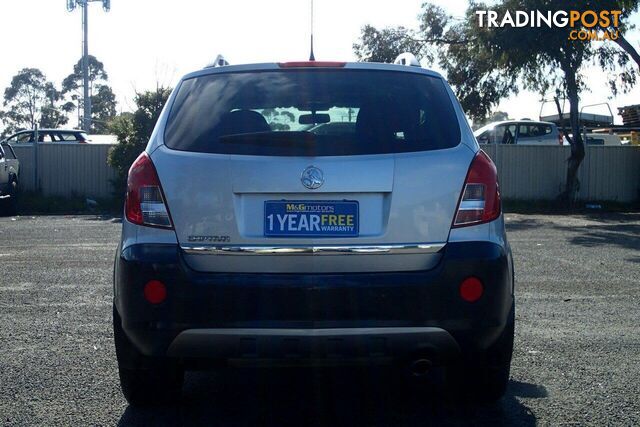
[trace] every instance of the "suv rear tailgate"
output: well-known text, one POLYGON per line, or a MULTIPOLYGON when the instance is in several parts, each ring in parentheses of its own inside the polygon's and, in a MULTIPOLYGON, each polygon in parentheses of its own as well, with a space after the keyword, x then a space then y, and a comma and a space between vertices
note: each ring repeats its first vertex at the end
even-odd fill
POLYGON ((360 156, 306 158, 277 158, 265 156, 242 156, 180 152, 161 147, 151 155, 158 171, 179 242, 183 248, 192 248, 185 255, 188 264, 197 271, 238 272, 335 272, 427 270, 436 265, 440 257, 438 251, 447 240, 465 174, 473 154, 466 146, 460 145, 455 148, 421 153, 360 156), (264 202, 268 200, 306 201, 311 200, 354 200, 360 204, 360 232, 358 237, 300 238, 264 237, 264 202), (315 190, 306 189, 301 183, 300 174, 310 163, 324 171, 326 184, 315 190), (351 257, 342 256, 349 248, 355 248, 351 257), (376 174, 366 172, 375 166, 376 174), (326 247, 342 251, 338 254, 326 247))

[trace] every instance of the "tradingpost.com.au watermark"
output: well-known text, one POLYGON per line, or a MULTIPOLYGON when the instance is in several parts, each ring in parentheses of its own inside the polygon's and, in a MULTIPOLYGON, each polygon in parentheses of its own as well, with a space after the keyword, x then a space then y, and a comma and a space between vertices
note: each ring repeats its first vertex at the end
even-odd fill
POLYGON ((480 27, 495 28, 507 27, 522 28, 528 27, 533 28, 547 27, 552 28, 571 28, 568 36, 569 40, 590 41, 615 40, 619 38, 620 10, 608 10, 596 11, 592 10, 580 11, 575 10, 543 11, 536 10, 532 11, 505 11, 501 16, 497 11, 487 10, 477 10, 476 13, 480 27))

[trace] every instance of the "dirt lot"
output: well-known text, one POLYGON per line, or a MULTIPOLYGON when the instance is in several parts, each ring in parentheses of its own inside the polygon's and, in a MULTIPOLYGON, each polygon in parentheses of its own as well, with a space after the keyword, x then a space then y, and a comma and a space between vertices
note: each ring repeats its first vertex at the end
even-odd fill
POLYGON ((8 425, 289 425, 369 425, 392 426, 442 424, 531 425, 640 425, 640 214, 604 214, 592 216, 548 216, 507 214, 507 224, 516 264, 517 300, 517 332, 511 383, 506 397, 492 406, 460 406, 443 400, 437 376, 424 388, 404 388, 385 371, 362 373, 339 370, 234 370, 223 373, 213 372, 191 373, 187 376, 183 401, 172 407, 155 410, 139 410, 127 406, 119 391, 111 328, 111 280, 113 255, 121 228, 118 219, 89 217, 0 217, 0 423, 8 425))

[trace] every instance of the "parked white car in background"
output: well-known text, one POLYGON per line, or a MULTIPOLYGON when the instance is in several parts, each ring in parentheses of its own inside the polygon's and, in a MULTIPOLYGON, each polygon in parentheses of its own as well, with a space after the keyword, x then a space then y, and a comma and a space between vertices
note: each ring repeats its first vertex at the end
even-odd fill
POLYGON ((491 123, 475 131, 474 135, 480 144, 507 144, 530 145, 563 145, 563 137, 556 124, 549 122, 540 122, 528 120, 511 120, 491 123))
POLYGON ((19 169, 19 162, 11 146, 6 143, 0 143, 0 213, 11 211, 15 208, 15 197, 18 185, 19 169))
MULTIPOLYGON (((40 129, 38 132, 38 142, 45 143, 88 143, 88 136, 84 131, 80 130, 50 129, 40 129)), ((12 144, 16 144, 33 143, 34 139, 34 130, 23 130, 6 138, 5 142, 12 144)))

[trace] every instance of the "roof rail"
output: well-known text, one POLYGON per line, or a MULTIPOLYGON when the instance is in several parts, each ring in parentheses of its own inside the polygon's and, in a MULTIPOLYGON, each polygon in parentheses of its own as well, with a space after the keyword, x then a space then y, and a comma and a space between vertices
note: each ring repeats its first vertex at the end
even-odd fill
POLYGON ((421 66, 415 55, 409 52, 406 52, 401 54, 395 59, 394 64, 421 67, 421 66))
POLYGON ((228 61, 225 59, 223 55, 219 54, 218 54, 213 62, 210 63, 205 66, 205 68, 213 68, 217 67, 230 65, 228 61))

